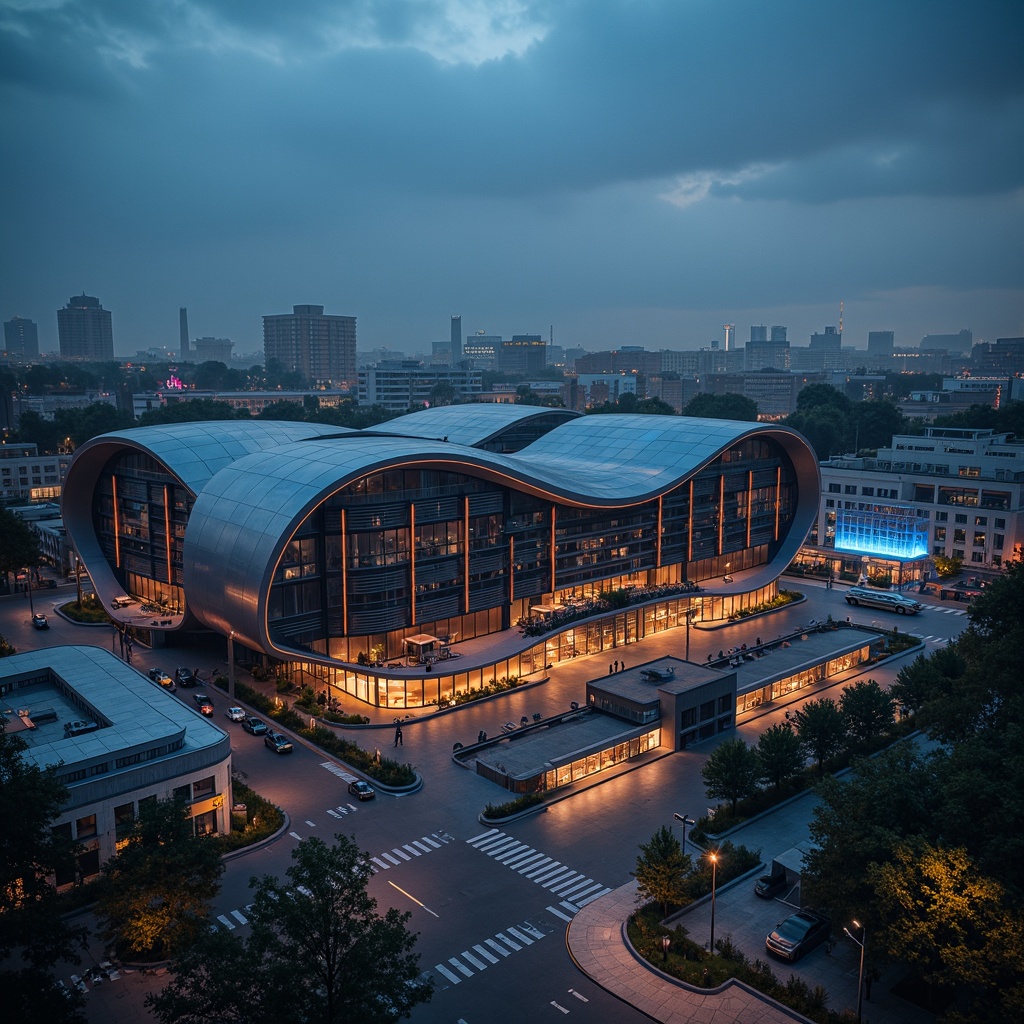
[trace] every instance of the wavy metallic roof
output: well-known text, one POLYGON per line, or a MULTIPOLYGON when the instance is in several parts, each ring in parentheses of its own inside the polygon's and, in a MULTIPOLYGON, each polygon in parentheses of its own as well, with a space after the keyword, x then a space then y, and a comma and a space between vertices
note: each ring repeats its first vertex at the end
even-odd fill
POLYGON ((88 567, 98 594, 107 602, 122 592, 114 577, 98 544, 92 524, 92 502, 97 481, 108 459, 126 449, 138 451, 154 458, 194 494, 199 494, 215 474, 240 458, 308 438, 345 433, 344 429, 324 424, 262 420, 228 420, 159 425, 110 432, 91 439, 77 449, 69 467, 62 489, 62 517, 73 546, 88 567))
MULTIPOLYGON (((675 417, 608 415, 571 419, 513 456, 493 453, 451 442, 351 433, 337 437, 301 441, 238 460, 220 471, 197 498, 186 534, 185 588, 194 611, 213 629, 235 632, 265 650, 273 647, 266 630, 266 601, 272 576, 281 552, 296 529, 316 506, 347 483, 370 472, 406 464, 469 473, 564 503, 613 507, 637 504, 667 491, 704 467, 730 446, 750 435, 773 438, 789 454, 800 481, 796 522, 779 557, 794 556, 817 509, 819 486, 818 466, 809 444, 792 429, 757 423, 675 417)), ((767 567, 765 583, 778 574, 767 567)))
POLYGON ((464 405, 439 407, 406 414, 370 428, 370 432, 438 439, 469 446, 483 445, 511 427, 515 427, 532 420, 550 419, 556 422, 575 418, 581 415, 570 410, 502 403, 473 403, 464 405))

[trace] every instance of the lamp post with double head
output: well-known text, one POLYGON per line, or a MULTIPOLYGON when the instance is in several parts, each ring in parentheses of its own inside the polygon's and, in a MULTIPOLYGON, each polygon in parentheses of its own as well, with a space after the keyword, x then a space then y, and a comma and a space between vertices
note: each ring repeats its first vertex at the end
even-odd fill
POLYGON ((866 928, 855 919, 851 923, 862 932, 859 940, 844 926, 844 934, 858 945, 860 950, 858 984, 857 1013, 857 1018, 858 1024, 861 1024, 862 1018, 862 1007, 864 976, 864 960, 866 940, 866 928))
POLYGON ((682 824, 682 850, 685 855, 686 830, 688 826, 692 826, 696 824, 696 821, 685 814, 674 813, 673 818, 682 824))

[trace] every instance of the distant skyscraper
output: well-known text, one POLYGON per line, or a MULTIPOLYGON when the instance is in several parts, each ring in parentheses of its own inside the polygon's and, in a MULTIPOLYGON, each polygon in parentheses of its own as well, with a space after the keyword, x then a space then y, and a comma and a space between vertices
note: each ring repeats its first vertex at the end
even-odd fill
POLYGON ((770 332, 770 340, 773 342, 787 342, 787 327, 783 326, 773 325, 770 332))
POLYGON ((91 360, 110 360, 114 359, 111 312, 104 309, 97 298, 81 294, 70 299, 66 307, 57 311, 60 354, 64 358, 91 360))
POLYGON ((768 328, 763 325, 752 325, 750 328, 750 343, 763 342, 768 341, 768 328))
POLYGON ((195 361, 199 363, 214 361, 223 363, 228 366, 231 360, 231 352, 234 343, 228 339, 209 337, 195 338, 195 361))
POLYGON ((25 361, 38 358, 39 353, 37 324, 29 319, 16 316, 4 323, 5 348, 12 358, 19 358, 25 361))
POLYGON ((462 330, 461 319, 461 315, 451 317, 451 367, 458 367, 463 357, 462 330))
POLYGON ((538 335, 514 335, 510 341, 503 339, 498 354, 498 369, 505 372, 530 374, 542 372, 546 366, 546 343, 542 336, 538 335))
POLYGON ((923 337, 919 347, 922 350, 940 350, 944 349, 950 352, 962 353, 970 353, 973 346, 973 332, 968 329, 963 329, 956 334, 941 334, 927 335, 923 337))
MULTIPOLYGON (((735 339, 735 325, 727 324, 723 328, 725 333, 724 342, 724 350, 727 352, 732 349, 735 339)), ((717 348, 717 345, 712 346, 717 348)))
POLYGON ((835 326, 826 326, 825 330, 823 334, 815 333, 811 335, 809 347, 812 349, 838 353, 841 348, 842 336, 835 326))
POLYGON ((277 360, 285 371, 299 371, 309 382, 356 383, 356 317, 324 314, 322 305, 295 305, 292 314, 270 315, 263 317, 265 354, 266 361, 277 360))
POLYGON ((870 331, 868 335, 867 350, 869 355, 881 357, 891 357, 894 349, 894 331, 870 331))
POLYGON ((187 308, 181 306, 179 313, 180 357, 182 361, 187 361, 190 356, 189 334, 187 316, 187 308))

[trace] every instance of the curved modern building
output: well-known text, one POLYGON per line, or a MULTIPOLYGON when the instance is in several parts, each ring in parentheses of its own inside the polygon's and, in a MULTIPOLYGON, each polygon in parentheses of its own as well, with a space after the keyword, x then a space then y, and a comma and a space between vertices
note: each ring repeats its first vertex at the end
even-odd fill
POLYGON ((592 652, 684 621, 694 602, 705 619, 725 614, 740 600, 773 596, 776 577, 797 552, 817 511, 820 482, 815 453, 798 433, 775 425, 677 417, 613 415, 587 416, 539 407, 466 405, 415 412, 362 432, 304 423, 262 421, 184 424, 119 431, 95 438, 76 451, 64 488, 64 523, 108 611, 121 620, 156 632, 207 627, 373 703, 414 707, 446 699, 499 673, 521 676, 572 653, 592 652), (545 617, 582 623, 532 644, 511 627, 545 617), (613 590, 630 613, 604 615, 594 599, 613 590), (447 653, 454 642, 466 660, 458 673, 426 656, 447 653), (721 582, 731 574, 742 574, 741 585, 721 582))

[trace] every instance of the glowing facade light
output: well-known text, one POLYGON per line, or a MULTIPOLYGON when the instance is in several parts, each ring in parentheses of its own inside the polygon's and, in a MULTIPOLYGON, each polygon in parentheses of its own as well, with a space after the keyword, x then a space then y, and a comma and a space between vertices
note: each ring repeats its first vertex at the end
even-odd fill
POLYGON ((928 555, 928 520, 920 516, 910 507, 873 505, 863 510, 841 510, 836 513, 835 550, 860 555, 868 555, 909 560, 922 558, 928 555))

